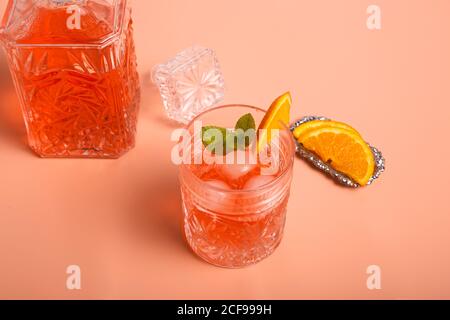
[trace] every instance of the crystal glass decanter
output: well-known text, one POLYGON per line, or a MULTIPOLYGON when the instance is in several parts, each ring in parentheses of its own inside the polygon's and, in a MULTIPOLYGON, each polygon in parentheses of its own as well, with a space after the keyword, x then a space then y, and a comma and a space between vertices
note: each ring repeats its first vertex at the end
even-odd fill
POLYGON ((136 127, 140 96, 139 77, 137 73, 131 14, 126 0, 10 0, 0 28, 0 36, 7 54, 9 64, 19 98, 27 129, 30 146, 40 157, 117 158, 132 148, 135 143, 136 127))

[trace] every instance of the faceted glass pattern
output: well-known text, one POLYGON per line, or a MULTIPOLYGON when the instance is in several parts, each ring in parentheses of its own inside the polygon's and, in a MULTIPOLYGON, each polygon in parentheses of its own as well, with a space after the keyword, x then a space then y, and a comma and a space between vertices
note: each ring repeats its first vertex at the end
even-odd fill
POLYGON ((10 17, 3 26, 2 37, 5 42, 11 70, 20 100, 28 132, 28 138, 31 148, 42 157, 117 158, 134 146, 140 95, 139 77, 137 72, 132 23, 129 9, 125 7, 126 0, 80 0, 58 1, 18 0, 12 2, 5 16, 10 17), (69 30, 66 23, 73 13, 69 10, 76 4, 83 13, 80 17, 80 29, 69 30), (119 28, 119 24, 123 24, 123 28, 119 28))
POLYGON ((178 122, 186 124, 196 116, 202 112, 211 108, 215 105, 223 100, 224 94, 224 79, 217 59, 213 50, 198 46, 194 46, 181 52, 171 60, 164 64, 159 65, 154 68, 152 76, 154 83, 158 86, 165 109, 168 117, 178 122))

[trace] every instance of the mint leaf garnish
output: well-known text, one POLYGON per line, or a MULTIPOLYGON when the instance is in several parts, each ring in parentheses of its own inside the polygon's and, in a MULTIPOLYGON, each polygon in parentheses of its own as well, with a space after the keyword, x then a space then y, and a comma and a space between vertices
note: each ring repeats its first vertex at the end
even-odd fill
POLYGON ((256 130, 256 126, 254 118, 252 115, 253 114, 248 113, 240 118, 237 122, 235 128, 236 130, 241 129, 245 132, 250 129, 256 130))
POLYGON ((234 150, 240 149, 243 150, 251 144, 256 137, 256 125, 252 114, 248 113, 240 118, 237 122, 234 131, 224 128, 210 125, 202 127, 202 142, 206 149, 215 154, 224 155, 234 150))
POLYGON ((217 154, 223 154, 226 149, 226 145, 228 130, 224 128, 216 126, 206 126, 202 128, 202 141, 204 146, 211 152, 217 154))
POLYGON ((214 143, 216 139, 219 132, 223 135, 221 136, 225 138, 227 130, 224 128, 219 127, 215 126, 205 126, 203 127, 202 128, 202 141, 205 146, 209 146, 210 144, 214 143))
POLYGON ((234 147, 242 150, 249 146, 253 141, 256 137, 255 131, 256 127, 255 120, 251 113, 248 113, 241 117, 237 122, 235 127, 237 138, 237 145, 234 147))

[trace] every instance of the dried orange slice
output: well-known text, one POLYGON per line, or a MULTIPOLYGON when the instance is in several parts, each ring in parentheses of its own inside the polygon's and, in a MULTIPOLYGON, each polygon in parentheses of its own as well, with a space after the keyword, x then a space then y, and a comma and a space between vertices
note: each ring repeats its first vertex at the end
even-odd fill
POLYGON ((344 128, 329 126, 319 126, 318 128, 310 130, 301 135, 298 141, 308 150, 313 152, 320 157, 322 161, 329 163, 335 169, 345 174, 362 186, 366 186, 375 171, 375 163, 374 156, 370 147, 357 132, 344 128))
POLYGON ((293 131, 293 135, 294 135, 296 139, 300 139, 304 134, 310 130, 312 130, 316 129, 320 127, 332 127, 346 129, 360 135, 354 128, 344 123, 335 121, 327 120, 314 120, 305 123, 299 126, 293 131))
POLYGON ((276 129, 283 129, 283 123, 285 126, 289 126, 290 118, 290 109, 292 101, 290 91, 281 96, 276 99, 268 110, 260 125, 258 129, 258 151, 262 151, 271 140, 271 130, 276 129))

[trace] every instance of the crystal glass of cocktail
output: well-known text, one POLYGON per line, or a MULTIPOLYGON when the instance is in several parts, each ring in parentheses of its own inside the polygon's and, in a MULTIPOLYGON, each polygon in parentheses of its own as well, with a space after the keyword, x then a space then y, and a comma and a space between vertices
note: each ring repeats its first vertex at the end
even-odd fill
POLYGON ((183 201, 185 234, 187 241, 194 252, 200 257, 210 263, 221 267, 238 268, 256 263, 272 254, 282 240, 292 176, 295 146, 290 130, 283 124, 279 126, 277 143, 272 143, 265 159, 257 153, 252 152, 252 147, 228 151, 227 155, 211 155, 204 145, 194 151, 199 127, 212 124, 226 128, 233 128, 236 119, 245 114, 251 114, 258 124, 267 112, 256 107, 241 105, 229 105, 216 108, 201 114, 190 123, 187 128, 192 137, 192 149, 190 153, 191 161, 181 164, 179 174, 183 201), (202 159, 199 161, 199 151, 202 159))

